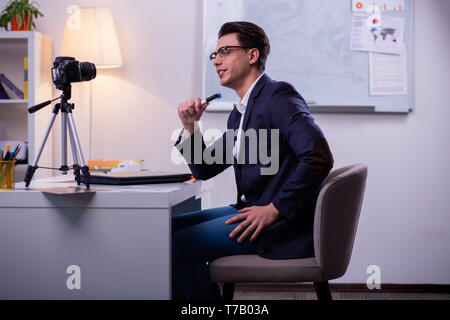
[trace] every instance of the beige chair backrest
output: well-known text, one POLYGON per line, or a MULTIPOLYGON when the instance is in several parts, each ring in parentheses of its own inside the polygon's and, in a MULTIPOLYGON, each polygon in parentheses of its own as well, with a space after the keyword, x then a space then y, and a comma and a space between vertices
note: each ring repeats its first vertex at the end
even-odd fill
POLYGON ((351 256, 358 223, 365 189, 367 174, 367 166, 363 164, 356 164, 333 170, 327 177, 324 185, 319 194, 315 211, 314 226, 314 243, 315 255, 323 275, 327 280, 339 278, 346 272, 351 256))

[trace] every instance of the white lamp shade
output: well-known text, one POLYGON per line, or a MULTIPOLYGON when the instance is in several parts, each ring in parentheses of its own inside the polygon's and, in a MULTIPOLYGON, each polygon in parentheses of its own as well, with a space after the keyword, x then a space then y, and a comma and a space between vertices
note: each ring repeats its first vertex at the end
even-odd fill
POLYGON ((111 10, 107 8, 76 8, 71 15, 68 16, 65 28, 62 49, 62 55, 73 57, 81 62, 91 62, 95 64, 97 68, 109 68, 120 67, 122 64, 122 57, 112 15, 111 10))

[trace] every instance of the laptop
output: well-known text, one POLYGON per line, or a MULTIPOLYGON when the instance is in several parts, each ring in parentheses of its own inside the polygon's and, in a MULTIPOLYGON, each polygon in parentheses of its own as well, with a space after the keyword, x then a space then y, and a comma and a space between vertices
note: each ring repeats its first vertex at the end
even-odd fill
MULTIPOLYGON (((90 184, 122 185, 149 184, 166 183, 174 183, 187 181, 193 178, 192 173, 174 173, 158 171, 140 171, 136 172, 112 172, 90 173, 90 184)), ((84 179, 82 175, 81 179, 84 184, 84 179)))

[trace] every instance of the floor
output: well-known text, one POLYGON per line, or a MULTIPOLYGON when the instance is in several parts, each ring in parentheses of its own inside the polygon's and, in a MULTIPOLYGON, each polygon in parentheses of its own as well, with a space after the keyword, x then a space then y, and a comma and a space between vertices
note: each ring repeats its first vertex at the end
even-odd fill
MULTIPOLYGON (((429 292, 418 292, 409 288, 405 290, 411 292, 399 292, 399 289, 389 291, 389 289, 373 290, 358 288, 352 291, 351 287, 340 290, 340 288, 331 288, 333 300, 450 300, 450 292, 447 290, 434 290, 438 292, 430 292, 433 290, 421 290, 429 292)), ((267 286, 244 285, 236 285, 234 296, 234 300, 317 300, 316 294, 312 287, 308 287, 282 286, 278 285, 273 287, 267 286)))

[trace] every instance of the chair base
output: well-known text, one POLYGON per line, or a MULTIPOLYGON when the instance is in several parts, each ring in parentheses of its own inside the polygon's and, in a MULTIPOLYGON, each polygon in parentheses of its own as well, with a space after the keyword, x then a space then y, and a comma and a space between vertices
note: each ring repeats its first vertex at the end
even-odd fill
POLYGON ((234 283, 223 283, 223 289, 222 296, 222 300, 227 301, 231 301, 233 300, 235 285, 234 283))
MULTIPOLYGON (((321 282, 314 282, 314 285, 318 300, 323 301, 331 301, 332 297, 328 281, 325 281, 321 282)), ((223 287, 222 300, 227 301, 231 301, 233 300, 235 285, 234 283, 223 283, 223 287)))
POLYGON ((331 301, 332 299, 332 297, 328 281, 324 281, 322 282, 314 282, 314 285, 318 300, 325 301, 331 301))

